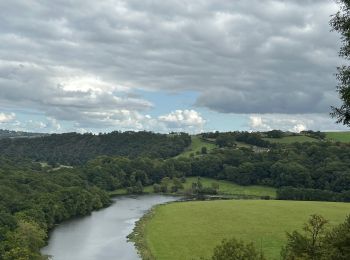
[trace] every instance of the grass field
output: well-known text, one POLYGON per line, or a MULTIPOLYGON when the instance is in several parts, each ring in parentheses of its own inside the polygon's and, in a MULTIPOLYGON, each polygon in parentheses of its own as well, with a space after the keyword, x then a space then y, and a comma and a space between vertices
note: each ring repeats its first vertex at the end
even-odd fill
POLYGON ((224 201, 202 201, 173 203, 156 207, 153 212, 139 222, 137 231, 142 233, 134 240, 139 241, 148 249, 140 251, 151 252, 157 260, 199 259, 199 257, 207 257, 211 256, 213 248, 225 238, 233 237, 254 243, 259 250, 261 247, 267 259, 279 259, 280 250, 286 240, 286 231, 300 230, 311 214, 320 214, 330 220, 330 225, 341 223, 350 212, 350 204, 343 203, 315 202, 247 200, 228 200, 224 201))
POLYGON ((192 136, 191 137, 191 144, 188 149, 187 149, 182 153, 175 157, 189 157, 191 153, 196 154, 198 151, 200 154, 202 146, 203 147, 206 147, 208 152, 213 149, 217 147, 215 144, 208 142, 205 141, 198 136, 194 135, 192 136))
MULTIPOLYGON (((206 187, 210 187, 213 182, 219 184, 219 194, 224 195, 234 195, 257 196, 269 196, 272 198, 276 198, 276 189, 271 187, 261 186, 241 186, 234 183, 228 181, 218 180, 207 178, 200 178, 202 185, 206 187)), ((192 183, 197 181, 197 177, 188 177, 183 185, 184 185, 184 190, 180 190, 180 193, 187 189, 189 189, 192 185, 192 183)), ((111 196, 124 195, 128 194, 126 189, 119 189, 108 193, 111 196)), ((153 193, 153 186, 145 186, 144 189, 144 193, 153 193)))
POLYGON ((320 141, 316 139, 308 136, 302 135, 298 136, 288 136, 280 138, 263 138, 263 139, 272 143, 277 143, 288 144, 298 142, 318 142, 320 141))
POLYGON ((350 142, 350 132, 326 132, 326 138, 333 141, 346 142, 346 143, 350 142))
MULTIPOLYGON (((271 187, 261 186, 241 186, 237 184, 228 181, 211 179, 209 178, 205 178, 201 177, 200 179, 203 186, 210 187, 212 183, 216 183, 219 184, 219 194, 228 195, 237 195, 260 196, 270 196, 271 198, 275 198, 276 196, 276 189, 271 187)), ((191 178, 187 178, 185 183, 184 184, 184 188, 190 188, 192 183, 197 181, 197 178, 193 177, 189 177, 191 178)))

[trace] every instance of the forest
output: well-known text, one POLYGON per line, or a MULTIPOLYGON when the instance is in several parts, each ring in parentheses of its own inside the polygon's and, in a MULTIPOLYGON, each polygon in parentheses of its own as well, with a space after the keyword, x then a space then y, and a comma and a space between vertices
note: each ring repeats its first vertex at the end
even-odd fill
POLYGON ((169 135, 152 133, 143 131, 139 132, 120 132, 117 131, 106 134, 100 134, 96 135, 89 133, 83 134, 75 133, 53 134, 36 138, 32 138, 0 139, 0 154, 13 157, 25 157, 37 161, 44 161, 50 164, 80 165, 100 155, 121 156, 127 156, 131 157, 144 156, 162 158, 166 158, 174 156, 183 151, 183 149, 189 145, 191 141, 189 135, 184 133, 169 135))

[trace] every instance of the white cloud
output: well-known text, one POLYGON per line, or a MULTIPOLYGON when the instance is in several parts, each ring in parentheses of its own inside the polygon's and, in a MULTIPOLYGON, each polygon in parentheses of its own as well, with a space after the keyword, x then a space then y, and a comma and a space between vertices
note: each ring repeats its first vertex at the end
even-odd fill
POLYGON ((14 114, 16 113, 11 113, 7 114, 3 113, 0 113, 0 124, 4 123, 8 123, 15 120, 16 115, 14 114))
POLYGON ((85 129, 88 127, 94 126, 97 128, 113 128, 123 130, 145 130, 161 132, 182 131, 194 133, 202 132, 205 122, 205 121, 201 115, 195 110, 177 110, 173 111, 168 114, 155 117, 149 115, 145 115, 139 112, 123 109, 120 110, 116 110, 105 112, 92 112, 82 113, 80 123, 75 123, 75 128, 80 129, 85 129))
POLYGON ((164 123, 168 129, 181 130, 190 130, 199 132, 202 131, 205 123, 205 121, 202 117, 197 111, 193 110, 176 110, 166 115, 163 115, 158 117, 159 122, 164 123))
POLYGON ((346 126, 339 125, 335 125, 333 119, 329 115, 325 114, 299 114, 295 115, 275 114, 265 114, 263 115, 249 115, 249 121, 248 126, 250 130, 255 131, 269 131, 275 129, 283 130, 284 131, 299 132, 305 130, 320 130, 324 131, 331 130, 347 130, 346 126))

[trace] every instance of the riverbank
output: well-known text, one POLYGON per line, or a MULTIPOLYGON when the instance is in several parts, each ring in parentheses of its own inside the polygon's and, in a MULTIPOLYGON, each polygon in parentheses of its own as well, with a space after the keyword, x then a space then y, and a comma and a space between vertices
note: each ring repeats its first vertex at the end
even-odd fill
POLYGON ((268 259, 279 259, 280 251, 286 240, 286 233, 295 230, 300 230, 311 214, 322 214, 333 225, 343 222, 346 216, 350 211, 350 204, 343 203, 317 202, 246 200, 221 200, 219 201, 203 201, 179 202, 156 206, 146 214, 138 221, 130 238, 135 244, 142 258, 148 260, 155 259, 159 260, 196 259, 202 257, 210 257, 213 249, 222 239, 234 237, 249 242, 253 242, 257 247, 262 249, 268 259))
MULTIPOLYGON (((239 185, 229 181, 222 180, 218 180, 210 178, 201 177, 200 180, 204 187, 212 187, 212 185, 218 186, 217 195, 222 196, 232 196, 232 198, 241 198, 246 199, 250 198, 252 199, 267 198, 272 199, 276 198, 276 188, 265 186, 253 185, 249 186, 245 186, 239 185)), ((197 177, 187 177, 185 182, 183 184, 183 188, 178 190, 177 192, 172 192, 162 193, 165 195, 179 196, 183 196, 190 193, 190 189, 192 188, 192 183, 197 183, 197 177)), ((108 193, 112 197, 128 194, 126 189, 119 189, 108 193)), ((143 190, 143 194, 158 194, 160 193, 155 193, 152 185, 146 186, 143 190)))

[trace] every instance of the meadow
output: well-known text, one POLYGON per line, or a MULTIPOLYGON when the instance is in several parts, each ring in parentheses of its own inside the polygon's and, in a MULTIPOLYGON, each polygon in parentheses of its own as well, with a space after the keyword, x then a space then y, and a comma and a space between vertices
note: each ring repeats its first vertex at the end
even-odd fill
POLYGON ((341 223, 350 212, 350 204, 342 203, 319 202, 280 201, 272 200, 268 201, 260 200, 227 200, 223 201, 197 201, 172 203, 158 206, 138 223, 135 240, 145 255, 153 255, 154 259, 162 260, 195 259, 211 256, 213 248, 225 238, 235 237, 255 244, 258 249, 262 249, 267 259, 279 259, 280 251, 286 240, 286 233, 295 230, 300 230, 311 214, 320 214, 330 221, 330 226, 341 223))
MULTIPOLYGON (((214 183, 219 185, 219 188, 218 193, 224 195, 239 195, 256 196, 260 197, 261 196, 268 196, 271 198, 275 198, 276 196, 276 189, 272 187, 254 185, 246 186, 242 186, 229 181, 221 180, 216 180, 214 179, 201 177, 200 179, 203 186, 207 187, 211 187, 211 184, 214 183)), ((184 184, 184 189, 186 189, 190 188, 192 183, 197 181, 197 177, 188 177, 190 178, 186 178, 186 182, 184 184)))
POLYGON ((206 147, 208 152, 213 149, 217 147, 215 144, 204 140, 205 139, 200 138, 200 136, 194 135, 192 136, 191 137, 191 145, 183 152, 177 156, 175 157, 190 157, 191 155, 192 154, 197 155, 195 154, 201 153, 201 151, 202 147, 206 147))
POLYGON ((346 132, 326 132, 326 138, 333 141, 336 141, 349 143, 350 141, 350 132, 348 131, 346 132))
POLYGON ((304 142, 319 142, 319 140, 308 136, 302 135, 297 135, 295 136, 288 136, 280 138, 263 138, 263 139, 272 143, 276 143, 289 144, 297 142, 303 143, 304 142))

